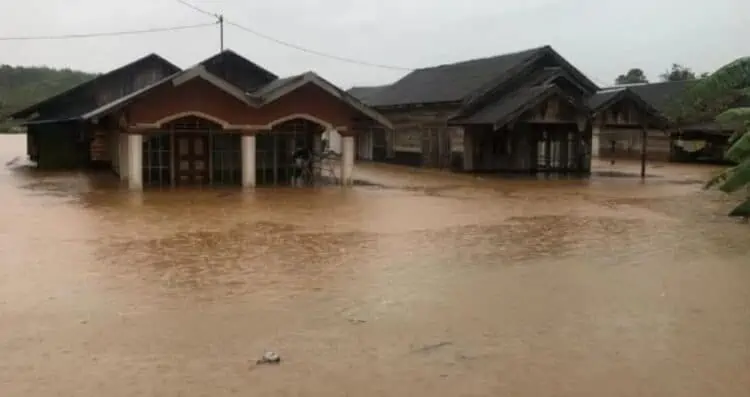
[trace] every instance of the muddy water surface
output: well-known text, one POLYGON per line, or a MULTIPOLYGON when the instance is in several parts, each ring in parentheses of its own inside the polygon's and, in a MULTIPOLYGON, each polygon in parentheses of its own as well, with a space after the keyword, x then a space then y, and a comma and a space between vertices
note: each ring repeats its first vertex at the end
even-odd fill
MULTIPOLYGON (((16 167, 0 169, 0 396, 222 396, 226 395, 321 396, 741 396, 750 394, 750 229, 721 216, 733 203, 720 195, 701 191, 699 182, 712 170, 698 167, 651 167, 649 181, 603 175, 588 181, 497 180, 363 164, 354 175, 375 185, 343 189, 260 189, 248 193, 218 189, 128 193, 106 174, 39 173, 16 167), (282 354, 280 366, 254 366, 255 361, 267 348, 282 354)), ((0 152, 3 162, 24 153, 23 137, 1 137, 0 152)), ((618 170, 632 171, 637 165, 617 164, 618 170)))

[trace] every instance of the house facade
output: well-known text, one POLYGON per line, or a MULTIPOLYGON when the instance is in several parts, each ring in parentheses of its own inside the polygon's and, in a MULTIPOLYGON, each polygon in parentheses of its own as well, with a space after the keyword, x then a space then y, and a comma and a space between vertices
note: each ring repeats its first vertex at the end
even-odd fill
POLYGON ((184 71, 155 55, 151 55, 12 115, 27 125, 29 156, 42 168, 77 168, 98 166, 110 168, 134 190, 150 187, 225 185, 255 186, 259 184, 281 184, 289 182, 300 171, 294 156, 297 151, 304 150, 316 156, 321 155, 321 138, 326 131, 336 130, 341 136, 340 181, 350 184, 355 155, 354 138, 363 126, 391 129, 390 121, 313 72, 282 79, 228 49, 184 71))
POLYGON ((669 110, 692 85, 696 80, 636 84, 607 88, 600 91, 591 99, 589 104, 593 112, 599 113, 594 130, 594 155, 605 159, 640 158, 645 143, 648 158, 652 160, 680 162, 694 162, 699 161, 720 162, 727 147, 727 139, 731 135, 730 131, 713 122, 685 125, 677 125, 668 121, 665 115, 669 110), (643 121, 637 119, 638 112, 646 108, 652 116, 646 124, 645 136, 642 130, 643 121))
POLYGON ((395 127, 390 131, 375 127, 363 129, 364 133, 358 136, 358 156, 363 159, 409 165, 481 172, 491 171, 556 172, 589 173, 592 157, 674 161, 689 161, 700 157, 721 158, 729 132, 712 123, 688 126, 670 126, 665 116, 668 106, 689 87, 690 82, 673 82, 616 87, 601 89, 550 47, 545 46, 515 53, 416 70, 391 85, 372 87, 353 87, 349 92, 384 115, 395 127))
POLYGON ((360 156, 371 160, 472 172, 561 172, 586 173, 590 171, 590 153, 593 123, 585 102, 599 90, 597 86, 550 47, 545 46, 510 54, 417 70, 391 85, 382 87, 356 87, 349 91, 385 116, 395 126, 391 132, 374 126, 358 138, 367 142, 358 144, 360 156))

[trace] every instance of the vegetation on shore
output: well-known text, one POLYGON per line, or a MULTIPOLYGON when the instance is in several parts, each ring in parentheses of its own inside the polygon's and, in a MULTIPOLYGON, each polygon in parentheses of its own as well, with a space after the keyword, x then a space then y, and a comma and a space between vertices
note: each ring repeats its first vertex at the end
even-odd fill
POLYGON ((744 201, 730 212, 729 216, 750 217, 750 106, 750 57, 744 57, 724 66, 688 90, 682 99, 674 105, 672 117, 678 124, 702 122, 713 119, 718 123, 734 131, 729 140, 730 145, 725 154, 726 158, 736 164, 724 170, 706 183, 705 188, 716 188, 728 194, 745 193, 744 201))
POLYGON ((47 98, 56 95, 93 78, 95 74, 67 69, 57 69, 46 67, 18 67, 6 65, 0 65, 0 131, 7 129, 11 125, 4 121, 9 114, 47 98))

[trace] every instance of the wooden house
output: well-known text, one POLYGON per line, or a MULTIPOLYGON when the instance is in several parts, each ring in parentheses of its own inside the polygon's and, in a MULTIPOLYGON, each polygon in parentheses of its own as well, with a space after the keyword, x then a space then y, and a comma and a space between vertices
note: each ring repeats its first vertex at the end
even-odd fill
POLYGON ((281 78, 228 49, 184 71, 156 55, 151 55, 14 114, 12 118, 22 120, 28 128, 29 156, 43 168, 85 168, 103 166, 110 168, 133 189, 140 190, 145 186, 234 185, 278 184, 288 182, 297 171, 292 156, 300 148, 319 154, 322 133, 336 129, 343 136, 340 181, 350 184, 354 159, 354 137, 362 124, 390 130, 391 123, 375 111, 313 72, 281 78))
POLYGON ((683 162, 704 161, 715 162, 721 160, 727 147, 727 140, 732 132, 711 121, 687 125, 678 125, 669 122, 666 115, 671 107, 696 80, 638 84, 619 86, 603 89, 589 101, 589 106, 596 115, 593 132, 593 156, 610 159, 625 158, 640 158, 645 145, 647 158, 653 160, 683 162), (645 109, 651 117, 645 122, 640 115, 645 109))
POLYGON ((549 46, 545 46, 509 54, 416 70, 391 85, 382 87, 356 87, 349 91, 388 118, 394 126, 394 131, 373 128, 359 136, 359 155, 366 159, 412 165, 480 172, 486 171, 559 172, 587 173, 590 169, 590 148, 592 136, 591 118, 585 102, 599 90, 596 85, 549 46))

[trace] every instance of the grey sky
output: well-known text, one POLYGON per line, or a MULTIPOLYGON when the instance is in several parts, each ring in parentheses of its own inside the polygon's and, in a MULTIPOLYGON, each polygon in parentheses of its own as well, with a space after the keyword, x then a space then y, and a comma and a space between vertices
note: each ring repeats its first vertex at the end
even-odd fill
MULTIPOLYGON (((710 71, 740 56, 750 55, 750 0, 524 0, 283 0, 261 1, 237 0, 192 0, 193 4, 214 12, 222 12, 226 18, 271 36, 320 51, 374 63, 411 67, 422 67, 493 55, 548 44, 600 85, 609 85, 617 75, 632 67, 642 67, 653 82, 674 62, 681 63, 699 72, 710 71)), ((138 29, 210 22, 210 18, 181 5, 174 0, 5 0, 0 5, 0 36, 60 34, 138 29)), ((150 52, 155 52, 185 68, 219 51, 218 28, 210 27, 196 30, 123 37, 49 41, 0 42, 0 63, 19 65, 46 65, 102 72, 129 62, 150 52)), ((388 83, 401 77, 405 72, 354 65, 319 57, 281 46, 227 25, 226 46, 282 76, 312 70, 342 87, 388 83)))

